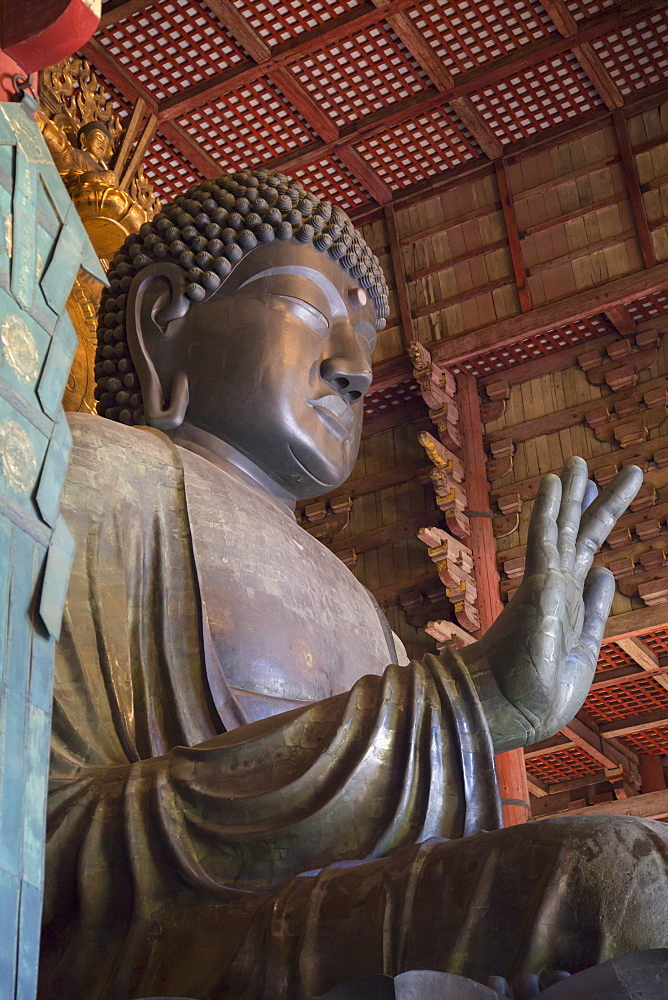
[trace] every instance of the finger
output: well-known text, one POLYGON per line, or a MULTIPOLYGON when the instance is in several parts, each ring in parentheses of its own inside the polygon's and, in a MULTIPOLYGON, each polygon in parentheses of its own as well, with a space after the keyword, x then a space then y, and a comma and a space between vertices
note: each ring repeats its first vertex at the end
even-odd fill
POLYGON ((621 514, 625 511, 636 495, 642 483, 643 475, 639 468, 631 465, 621 470, 610 484, 594 501, 582 516, 576 547, 576 557, 574 575, 579 579, 584 579, 591 565, 595 553, 607 536, 621 514))
POLYGON ((582 630, 577 650, 578 658, 589 674, 593 674, 600 650, 615 591, 615 581, 611 572, 603 567, 593 567, 587 576, 584 594, 584 618, 582 630))
POLYGON ((562 484, 562 495, 559 513, 557 521, 558 535, 558 540, 557 544, 562 570, 571 571, 574 565, 576 552, 576 542, 582 514, 582 505, 588 482, 588 476, 586 463, 581 457, 573 456, 566 462, 560 477, 562 484))
POLYGON ((557 547, 557 530, 556 519, 558 515, 561 500, 562 486, 560 478, 553 474, 547 474, 542 478, 531 514, 527 538, 525 574, 541 573, 553 568, 558 568, 559 558, 557 547))
POLYGON ((598 489, 596 483, 589 479, 587 485, 582 503, 582 511, 584 512, 596 498, 598 494, 598 489))

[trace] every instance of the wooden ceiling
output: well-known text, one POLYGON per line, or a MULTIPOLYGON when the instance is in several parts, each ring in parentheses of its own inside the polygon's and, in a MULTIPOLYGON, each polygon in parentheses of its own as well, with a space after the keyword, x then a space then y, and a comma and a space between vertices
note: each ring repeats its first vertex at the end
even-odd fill
MULTIPOLYGON (((515 495, 522 510, 514 532, 498 540, 503 594, 513 590, 513 560, 520 559, 537 474, 557 467, 573 446, 605 480, 606 469, 632 459, 645 463, 653 508, 628 517, 633 568, 618 568, 630 596, 619 596, 588 703, 571 728, 526 755, 538 815, 577 804, 584 785, 589 797, 630 794, 631 753, 668 754, 668 606, 643 600, 637 587, 658 588, 657 551, 667 550, 668 472, 663 457, 662 425, 625 443, 623 419, 657 407, 637 393, 668 383, 663 350, 643 346, 652 332, 668 329, 668 0, 281 0, 106 0, 100 29, 83 52, 102 79, 126 124, 134 114, 139 154, 159 196, 166 199, 198 177, 260 165, 290 173, 349 211, 380 258, 391 286, 391 314, 374 356, 375 384, 366 399, 367 439, 412 421, 409 431, 430 425, 405 348, 414 339, 426 345, 434 361, 461 376, 474 376, 484 404, 507 397, 508 409, 484 426, 494 523, 507 519, 515 495), (593 386, 590 351, 598 352, 609 381, 593 386), (593 407, 600 400, 612 413, 609 433, 601 431, 593 407), (640 383, 632 401, 623 372, 635 363, 640 383), (500 476, 498 455, 515 454, 515 467, 500 476), (576 370, 570 389, 562 379, 576 370), (544 389, 547 375, 558 388, 544 389)), ((418 499, 403 518, 369 520, 367 499, 408 488, 420 491, 421 462, 394 443, 381 462, 368 446, 348 487, 359 509, 333 548, 358 547, 367 585, 394 607, 402 588, 432 585, 433 565, 410 554, 410 578, 374 553, 389 552, 427 523, 435 502, 418 499)), ((601 553, 605 565, 624 553, 619 549, 601 553)))

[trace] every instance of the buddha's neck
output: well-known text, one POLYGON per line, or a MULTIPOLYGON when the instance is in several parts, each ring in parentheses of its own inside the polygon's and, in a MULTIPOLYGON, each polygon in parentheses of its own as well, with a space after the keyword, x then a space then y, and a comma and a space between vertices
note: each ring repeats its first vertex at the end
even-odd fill
POLYGON ((251 460, 229 444, 212 434, 187 422, 183 422, 177 431, 170 436, 175 444, 200 456, 226 471, 230 475, 238 480, 254 487, 264 493, 292 516, 294 516, 295 499, 265 473, 251 460))

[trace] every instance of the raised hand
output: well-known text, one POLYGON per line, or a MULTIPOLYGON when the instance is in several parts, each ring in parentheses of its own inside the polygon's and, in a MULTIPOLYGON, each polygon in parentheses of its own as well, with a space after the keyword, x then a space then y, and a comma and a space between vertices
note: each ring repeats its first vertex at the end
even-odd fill
POLYGON ((588 481, 585 460, 576 457, 569 459, 559 477, 550 473, 543 478, 534 504, 528 533, 525 573, 520 587, 482 639, 461 651, 480 694, 491 731, 496 753, 533 743, 553 735, 577 713, 589 690, 614 592, 614 579, 608 569, 591 566, 595 553, 637 493, 642 481, 642 472, 632 465, 623 469, 601 495, 588 504, 596 489, 588 481))

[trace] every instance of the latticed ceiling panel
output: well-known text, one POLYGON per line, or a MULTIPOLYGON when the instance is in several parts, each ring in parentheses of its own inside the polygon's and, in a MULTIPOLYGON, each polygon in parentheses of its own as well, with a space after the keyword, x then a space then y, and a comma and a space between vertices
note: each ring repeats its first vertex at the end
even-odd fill
POLYGON ((585 112, 602 107, 603 103, 593 85, 572 54, 567 53, 508 78, 473 95, 473 101, 503 143, 508 143, 532 136, 541 131, 560 124, 585 112))
POLYGON ((618 6, 618 0, 566 0, 566 5, 569 10, 575 19, 579 21, 599 15, 607 11, 618 6))
POLYGON ((664 754, 668 753, 668 727, 659 727, 655 729, 646 730, 642 732, 620 737, 620 741, 636 753, 659 754, 664 754))
POLYGON ((189 163, 182 157, 171 143, 159 136, 154 139, 149 149, 145 164, 145 174, 147 178, 159 193, 163 199, 167 200, 175 196, 197 180, 199 176, 189 163))
POLYGON ((473 70, 491 61, 507 56, 521 46, 543 39, 557 30, 540 3, 518 0, 499 0, 478 4, 465 4, 440 0, 435 2, 421 3, 409 12, 411 20, 433 47, 442 63, 453 75, 473 70))
POLYGON ((355 33, 337 43, 315 51, 291 67, 297 78, 317 101, 321 108, 329 114, 339 127, 355 122, 401 101, 412 98, 430 88, 430 81, 388 24, 379 24, 361 33, 355 33))
POLYGON ((361 0, 319 0, 315 4, 298 0, 234 0, 234 4, 265 43, 271 46, 282 44, 329 23, 333 19, 342 17, 361 6, 361 0))
POLYGON ((193 0, 170 0, 170 2, 148 6, 141 11, 125 18, 96 37, 119 65, 127 69, 138 83, 146 89, 156 101, 164 100, 247 60, 247 56, 204 3, 193 0))
POLYGON ((652 650, 658 658, 663 657, 668 659, 668 626, 653 629, 651 633, 643 636, 641 641, 652 650))
POLYGON ((245 88, 232 92, 210 106, 196 109, 179 119, 179 123, 196 140, 199 147, 221 163, 221 169, 245 167, 250 163, 267 160, 293 153, 317 137, 300 114, 294 110, 277 87, 270 81, 260 80, 245 88))
POLYGON ((644 714, 662 709, 668 714, 668 692, 651 677, 643 677, 641 673, 631 681, 626 681, 622 684, 591 691, 583 707, 589 715, 597 724, 644 714))
POLYGON ((629 654, 623 650, 615 643, 604 643, 601 648, 599 655, 597 666, 597 671, 604 673, 608 670, 635 666, 635 662, 629 654))
POLYGON ((365 417, 379 415, 398 408, 415 399, 420 398, 418 385, 413 379, 409 379, 396 386, 376 392, 372 391, 365 396, 364 403, 365 417))
POLYGON ((375 172, 393 188, 400 188, 481 156, 480 147, 452 109, 446 106, 373 136, 367 142, 356 147, 375 172))
POLYGON ((570 346, 599 337, 612 329, 603 317, 594 316, 522 340, 506 347, 483 353, 476 357, 460 363, 455 370, 460 370, 466 373, 482 376, 509 369, 570 346))
POLYGON ((571 780, 589 775, 598 769, 599 765, 593 758, 577 747, 561 750, 557 750, 553 753, 530 759, 527 763, 527 769, 530 774, 547 783, 571 780))
POLYGON ((657 84, 665 80, 668 69, 668 16, 665 11, 660 11, 601 39, 595 40, 592 46, 623 95, 628 95, 639 89, 657 84))
POLYGON ((300 180, 308 190, 312 190, 321 197, 348 208, 348 210, 361 207, 370 202, 371 197, 362 185, 335 155, 317 162, 310 164, 305 167, 291 170, 290 174, 300 180))
POLYGON ((641 322, 664 315, 668 313, 668 290, 662 290, 651 295, 642 296, 627 304, 626 307, 633 319, 637 322, 641 322))

